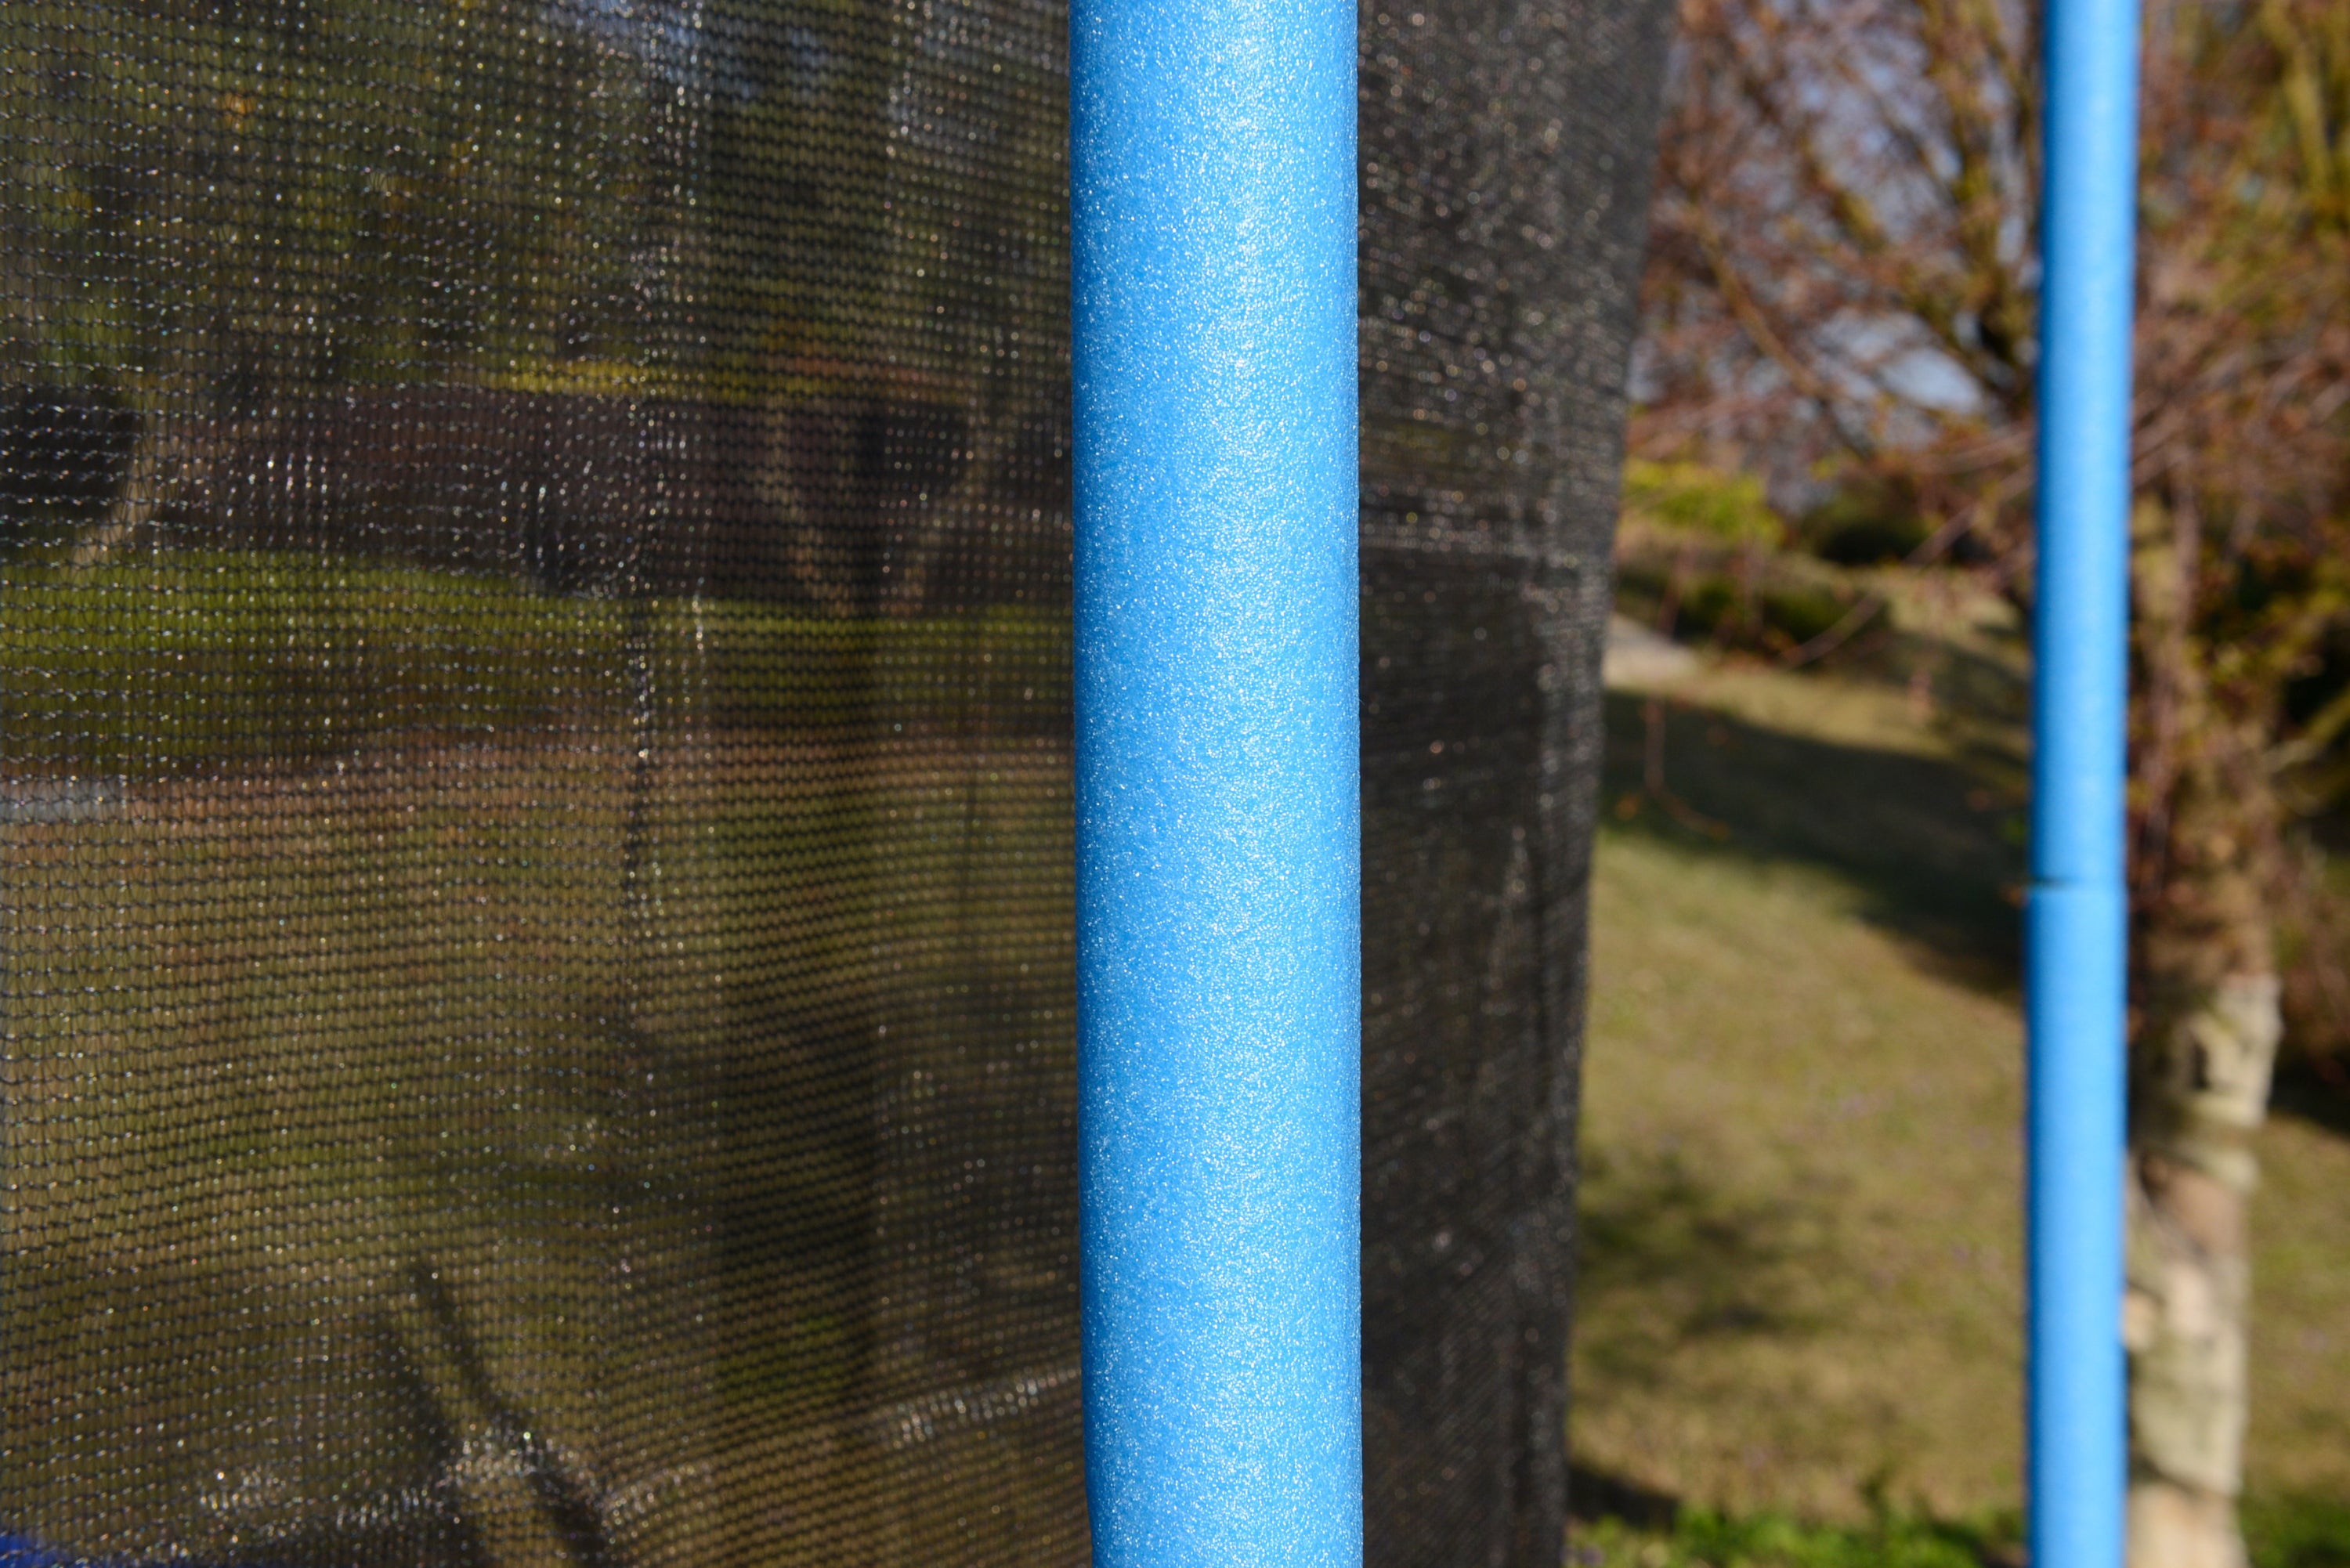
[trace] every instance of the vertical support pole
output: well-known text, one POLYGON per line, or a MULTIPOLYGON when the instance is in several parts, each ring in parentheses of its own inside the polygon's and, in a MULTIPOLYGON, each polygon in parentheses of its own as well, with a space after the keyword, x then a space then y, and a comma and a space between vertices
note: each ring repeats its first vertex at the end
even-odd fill
POLYGON ((2039 402, 2032 885, 2027 908, 2030 1551, 2037 1568, 2121 1568, 2126 1479, 2125 1361, 2121 1343, 2126 1105, 2126 901, 2124 877, 2131 368, 2139 22, 2136 0, 2048 0, 2045 23, 2046 96, 2039 402))
POLYGON ((1108 1568, 1353 1565, 1362 1553, 1359 1243, 1360 989, 1355 5, 1347 0, 1076 0, 1071 16, 1080 1254, 1087 1486, 1096 1563, 1108 1568))

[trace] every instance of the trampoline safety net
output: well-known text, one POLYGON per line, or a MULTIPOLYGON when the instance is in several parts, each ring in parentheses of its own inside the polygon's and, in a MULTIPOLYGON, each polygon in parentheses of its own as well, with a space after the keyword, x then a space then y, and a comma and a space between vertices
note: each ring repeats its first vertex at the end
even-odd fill
MULTIPOLYGON (((1052 0, 7 0, 0 19, 0 1560, 276 1565, 1078 1563, 1087 1557, 1075 1315, 1066 12, 1052 0)), ((1364 0, 1361 87, 1368 1558, 1380 1565, 1559 1562, 1573 1119, 1609 529, 1666 16, 1659 0, 1364 0)))

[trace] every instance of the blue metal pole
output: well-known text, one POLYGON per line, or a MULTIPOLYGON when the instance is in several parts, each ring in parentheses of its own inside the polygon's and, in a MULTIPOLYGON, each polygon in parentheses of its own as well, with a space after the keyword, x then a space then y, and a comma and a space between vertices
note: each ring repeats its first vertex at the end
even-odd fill
POLYGON ((1096 1562, 1107 1568, 1355 1565, 1362 1554, 1359 1262, 1360 925, 1357 551, 1356 6, 1347 0, 1076 0, 1071 17, 1080 1248, 1087 1487, 1096 1562))
POLYGON ((2126 1119, 2126 902, 2124 877, 2130 413, 2139 22, 2136 0, 2049 0, 2044 26, 2047 90, 2041 315, 2032 880, 2026 916, 2029 1206, 2029 1537, 2036 1568, 2120 1568, 2126 1478, 2125 1360, 2120 1342, 2126 1119))

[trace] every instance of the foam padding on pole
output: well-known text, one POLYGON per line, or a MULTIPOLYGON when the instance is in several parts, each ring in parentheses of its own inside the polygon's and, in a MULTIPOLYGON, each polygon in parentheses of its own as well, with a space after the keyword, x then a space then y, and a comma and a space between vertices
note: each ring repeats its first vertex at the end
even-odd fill
POLYGON ((1356 218, 1356 8, 1331 0, 1081 0, 1071 15, 1081 1309, 1088 1501, 1097 1562, 1107 1568, 1357 1563, 1362 1557, 1359 1251, 1360 966, 1356 218))
POLYGON ((2032 887, 2027 909, 2029 1504, 2031 1560, 2043 1568, 2117 1568, 2122 1561, 2126 1478, 2126 1371, 2121 1341, 2126 1106, 2126 901, 2124 864, 2131 391, 2138 18, 2135 0, 2052 0, 2046 14, 2047 109, 2038 462, 2032 887))

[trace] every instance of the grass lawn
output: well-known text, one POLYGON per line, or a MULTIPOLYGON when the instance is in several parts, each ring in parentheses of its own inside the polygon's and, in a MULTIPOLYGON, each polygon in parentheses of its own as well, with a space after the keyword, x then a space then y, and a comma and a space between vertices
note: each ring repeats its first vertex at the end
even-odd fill
POLYGON ((460 575, 219 556, 120 564, 60 593, 35 568, 0 570, 0 714, 12 796, 58 800, 76 774, 114 779, 96 807, 12 821, 0 839, 1 1334, 22 1374, 0 1406, 4 1523, 101 1561, 581 1563, 1006 1561, 1076 1512, 1071 1139, 1066 635, 1044 618, 978 615, 851 624, 746 604, 562 598, 460 575))
MULTIPOLYGON (((1943 722, 1909 690, 1835 677, 1704 668, 1646 692, 1611 695, 1609 773, 1596 878, 1594 981, 1583 1131, 1585 1249, 1572 1431, 1586 1515, 1578 1549, 1588 1562, 1960 1563, 2009 1552, 2020 1491, 2020 1033, 2015 955, 2022 797, 2012 750, 1943 722)), ((2340 1103, 2288 1082, 2261 1147, 2267 1177, 2255 1210, 2254 1415, 2249 1458, 2254 1542, 2266 1564, 2350 1563, 2350 1124, 2340 1103)))

